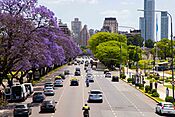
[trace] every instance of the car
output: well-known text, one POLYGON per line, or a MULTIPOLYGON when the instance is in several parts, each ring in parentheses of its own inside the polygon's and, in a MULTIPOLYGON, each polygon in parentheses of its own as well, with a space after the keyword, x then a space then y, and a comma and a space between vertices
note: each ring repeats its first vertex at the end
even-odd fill
POLYGON ((104 72, 105 75, 108 71, 109 73, 109 69, 105 69, 104 72))
POLYGON ((63 81, 62 77, 60 76, 56 76, 54 80, 56 81, 57 80, 62 80, 63 81))
POLYGON ((74 73, 75 76, 80 76, 81 75, 80 71, 75 71, 75 75, 74 73))
POLYGON ((45 96, 43 92, 34 92, 33 96, 32 100, 33 98, 33 102, 43 102, 45 98, 45 96))
POLYGON ((51 82, 47 82, 44 84, 44 88, 47 87, 53 87, 53 83, 51 82))
POLYGON ((111 73, 110 72, 106 72, 105 77, 110 78, 111 78, 111 73))
POLYGON ((32 83, 24 83, 25 86, 28 92, 28 95, 30 95, 34 92, 32 83))
POLYGON ((70 85, 73 86, 78 86, 79 84, 79 80, 76 78, 72 78, 70 81, 70 85))
POLYGON ((43 112, 55 112, 56 108, 54 107, 56 107, 56 103, 58 103, 54 100, 45 100, 47 101, 43 101, 40 107, 40 111, 43 112))
POLYGON ((69 70, 65 70, 64 73, 64 75, 69 75, 70 73, 70 71, 69 70))
POLYGON ((47 95, 52 95, 52 97, 55 93, 53 87, 45 87, 44 90, 44 94, 47 95))
POLYGON ((64 74, 62 73, 61 73, 57 76, 59 76, 63 79, 65 79, 66 78, 64 74))
POLYGON ((97 101, 101 102, 102 103, 103 102, 103 98, 102 91, 98 90, 91 90, 89 93, 89 95, 88 102, 97 101))
POLYGON ((119 82, 119 77, 117 76, 112 76, 112 82, 119 82))
POLYGON ((76 66, 75 71, 80 71, 80 69, 81 68, 77 67, 76 66))
POLYGON ((56 80, 54 83, 54 87, 63 87, 63 82, 60 80, 56 80))
POLYGON ((29 106, 28 104, 17 104, 14 108, 14 109, 13 113, 14 117, 19 117, 20 116, 24 117, 24 116, 28 117, 30 114, 31 116, 32 110, 29 106))
POLYGON ((175 114, 175 109, 174 105, 170 102, 162 102, 158 103, 155 109, 156 111, 156 113, 158 113, 162 115, 163 114, 175 114))

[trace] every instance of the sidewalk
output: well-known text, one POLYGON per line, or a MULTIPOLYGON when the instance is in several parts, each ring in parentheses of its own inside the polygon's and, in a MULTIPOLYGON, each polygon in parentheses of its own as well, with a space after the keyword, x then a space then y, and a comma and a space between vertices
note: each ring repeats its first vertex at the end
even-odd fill
MULTIPOLYGON (((159 93, 160 97, 158 98, 162 98, 160 99, 165 100, 166 94, 166 87, 163 86, 163 84, 158 83, 157 92, 159 93)), ((130 77, 135 74, 136 74, 136 71, 134 70, 128 69, 128 73, 127 75, 127 71, 126 73, 125 71, 126 79, 130 77)), ((173 90, 169 88, 169 96, 173 96, 172 95, 173 92, 171 91, 173 90)), ((145 83, 146 81, 145 85, 149 85, 149 80, 146 80, 145 78, 145 83)), ((169 77, 172 75, 164 73, 164 76, 169 77)), ((163 76, 163 73, 162 72, 158 72, 160 76, 163 76)), ((169 85, 171 84, 165 83, 165 85, 169 85)), ((126 72, 127 70, 127 69, 125 66, 125 70, 126 72)), ((153 85, 154 90, 155 88, 154 83, 153 85)), ((142 72, 143 74, 143 71, 142 72)))

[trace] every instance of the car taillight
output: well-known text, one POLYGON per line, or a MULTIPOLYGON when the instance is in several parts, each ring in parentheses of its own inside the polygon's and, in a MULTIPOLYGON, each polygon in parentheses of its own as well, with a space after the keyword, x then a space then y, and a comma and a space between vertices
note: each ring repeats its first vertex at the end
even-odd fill
POLYGON ((174 109, 175 111, 175 107, 174 105, 174 109))
POLYGON ((160 107, 163 109, 164 109, 164 106, 160 107))

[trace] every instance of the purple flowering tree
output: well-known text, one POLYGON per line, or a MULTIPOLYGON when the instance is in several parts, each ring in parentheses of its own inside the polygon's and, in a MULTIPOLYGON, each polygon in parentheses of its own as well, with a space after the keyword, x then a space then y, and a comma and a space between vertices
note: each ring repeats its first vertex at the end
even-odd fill
POLYGON ((54 17, 54 13, 45 7, 41 6, 36 7, 37 0, 1 0, 0 3, 0 11, 1 9, 0 16, 0 54, 0 84, 4 78, 9 80, 9 83, 12 83, 13 78, 19 79, 20 83, 24 82, 23 81, 23 77, 27 74, 29 70, 33 69, 33 73, 37 69, 41 70, 46 68, 44 67, 50 67, 54 65, 60 65, 64 63, 65 59, 69 59, 74 57, 81 53, 80 48, 75 44, 71 38, 63 34, 59 28, 56 17, 54 17), (21 75, 19 78, 17 74, 21 71, 21 75), (8 78, 8 74, 11 74, 12 78, 8 78), (15 71, 15 74, 12 72, 15 71))

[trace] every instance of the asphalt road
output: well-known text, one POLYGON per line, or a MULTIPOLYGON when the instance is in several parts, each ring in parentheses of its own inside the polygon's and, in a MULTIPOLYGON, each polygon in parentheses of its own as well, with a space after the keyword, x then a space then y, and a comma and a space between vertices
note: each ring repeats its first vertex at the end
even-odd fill
MULTIPOLYGON (((79 66, 72 65, 70 66, 66 66, 61 70, 56 72, 50 76, 48 76, 48 79, 52 81, 54 77, 55 76, 59 73, 63 73, 64 69, 69 69, 71 73, 71 75, 67 76, 63 84, 65 85, 62 87, 60 87, 55 90, 55 95, 53 96, 47 96, 46 100, 48 100, 53 99, 57 101, 56 109, 55 113, 40 113, 40 104, 34 103, 33 104, 31 117, 83 117, 82 110, 82 106, 86 103, 87 103, 88 96, 88 92, 92 89, 98 89, 102 91, 103 93, 103 103, 88 103, 91 109, 90 112, 90 117, 155 117, 160 116, 155 113, 155 110, 156 102, 155 102, 137 90, 126 83, 120 80, 119 82, 111 82, 111 78, 105 78, 103 72, 104 71, 91 71, 94 75, 95 81, 94 83, 90 83, 90 87, 86 87, 85 84, 85 75, 84 66, 80 64, 81 70, 81 76, 78 76, 80 84, 79 86, 70 86, 70 78, 74 76, 75 67, 79 66)), ((42 84, 39 84, 35 90, 42 90, 43 86, 42 84)), ((24 103, 30 103, 32 102, 32 98, 30 96, 24 103)), ((116 74, 118 73, 113 73, 116 74)))

